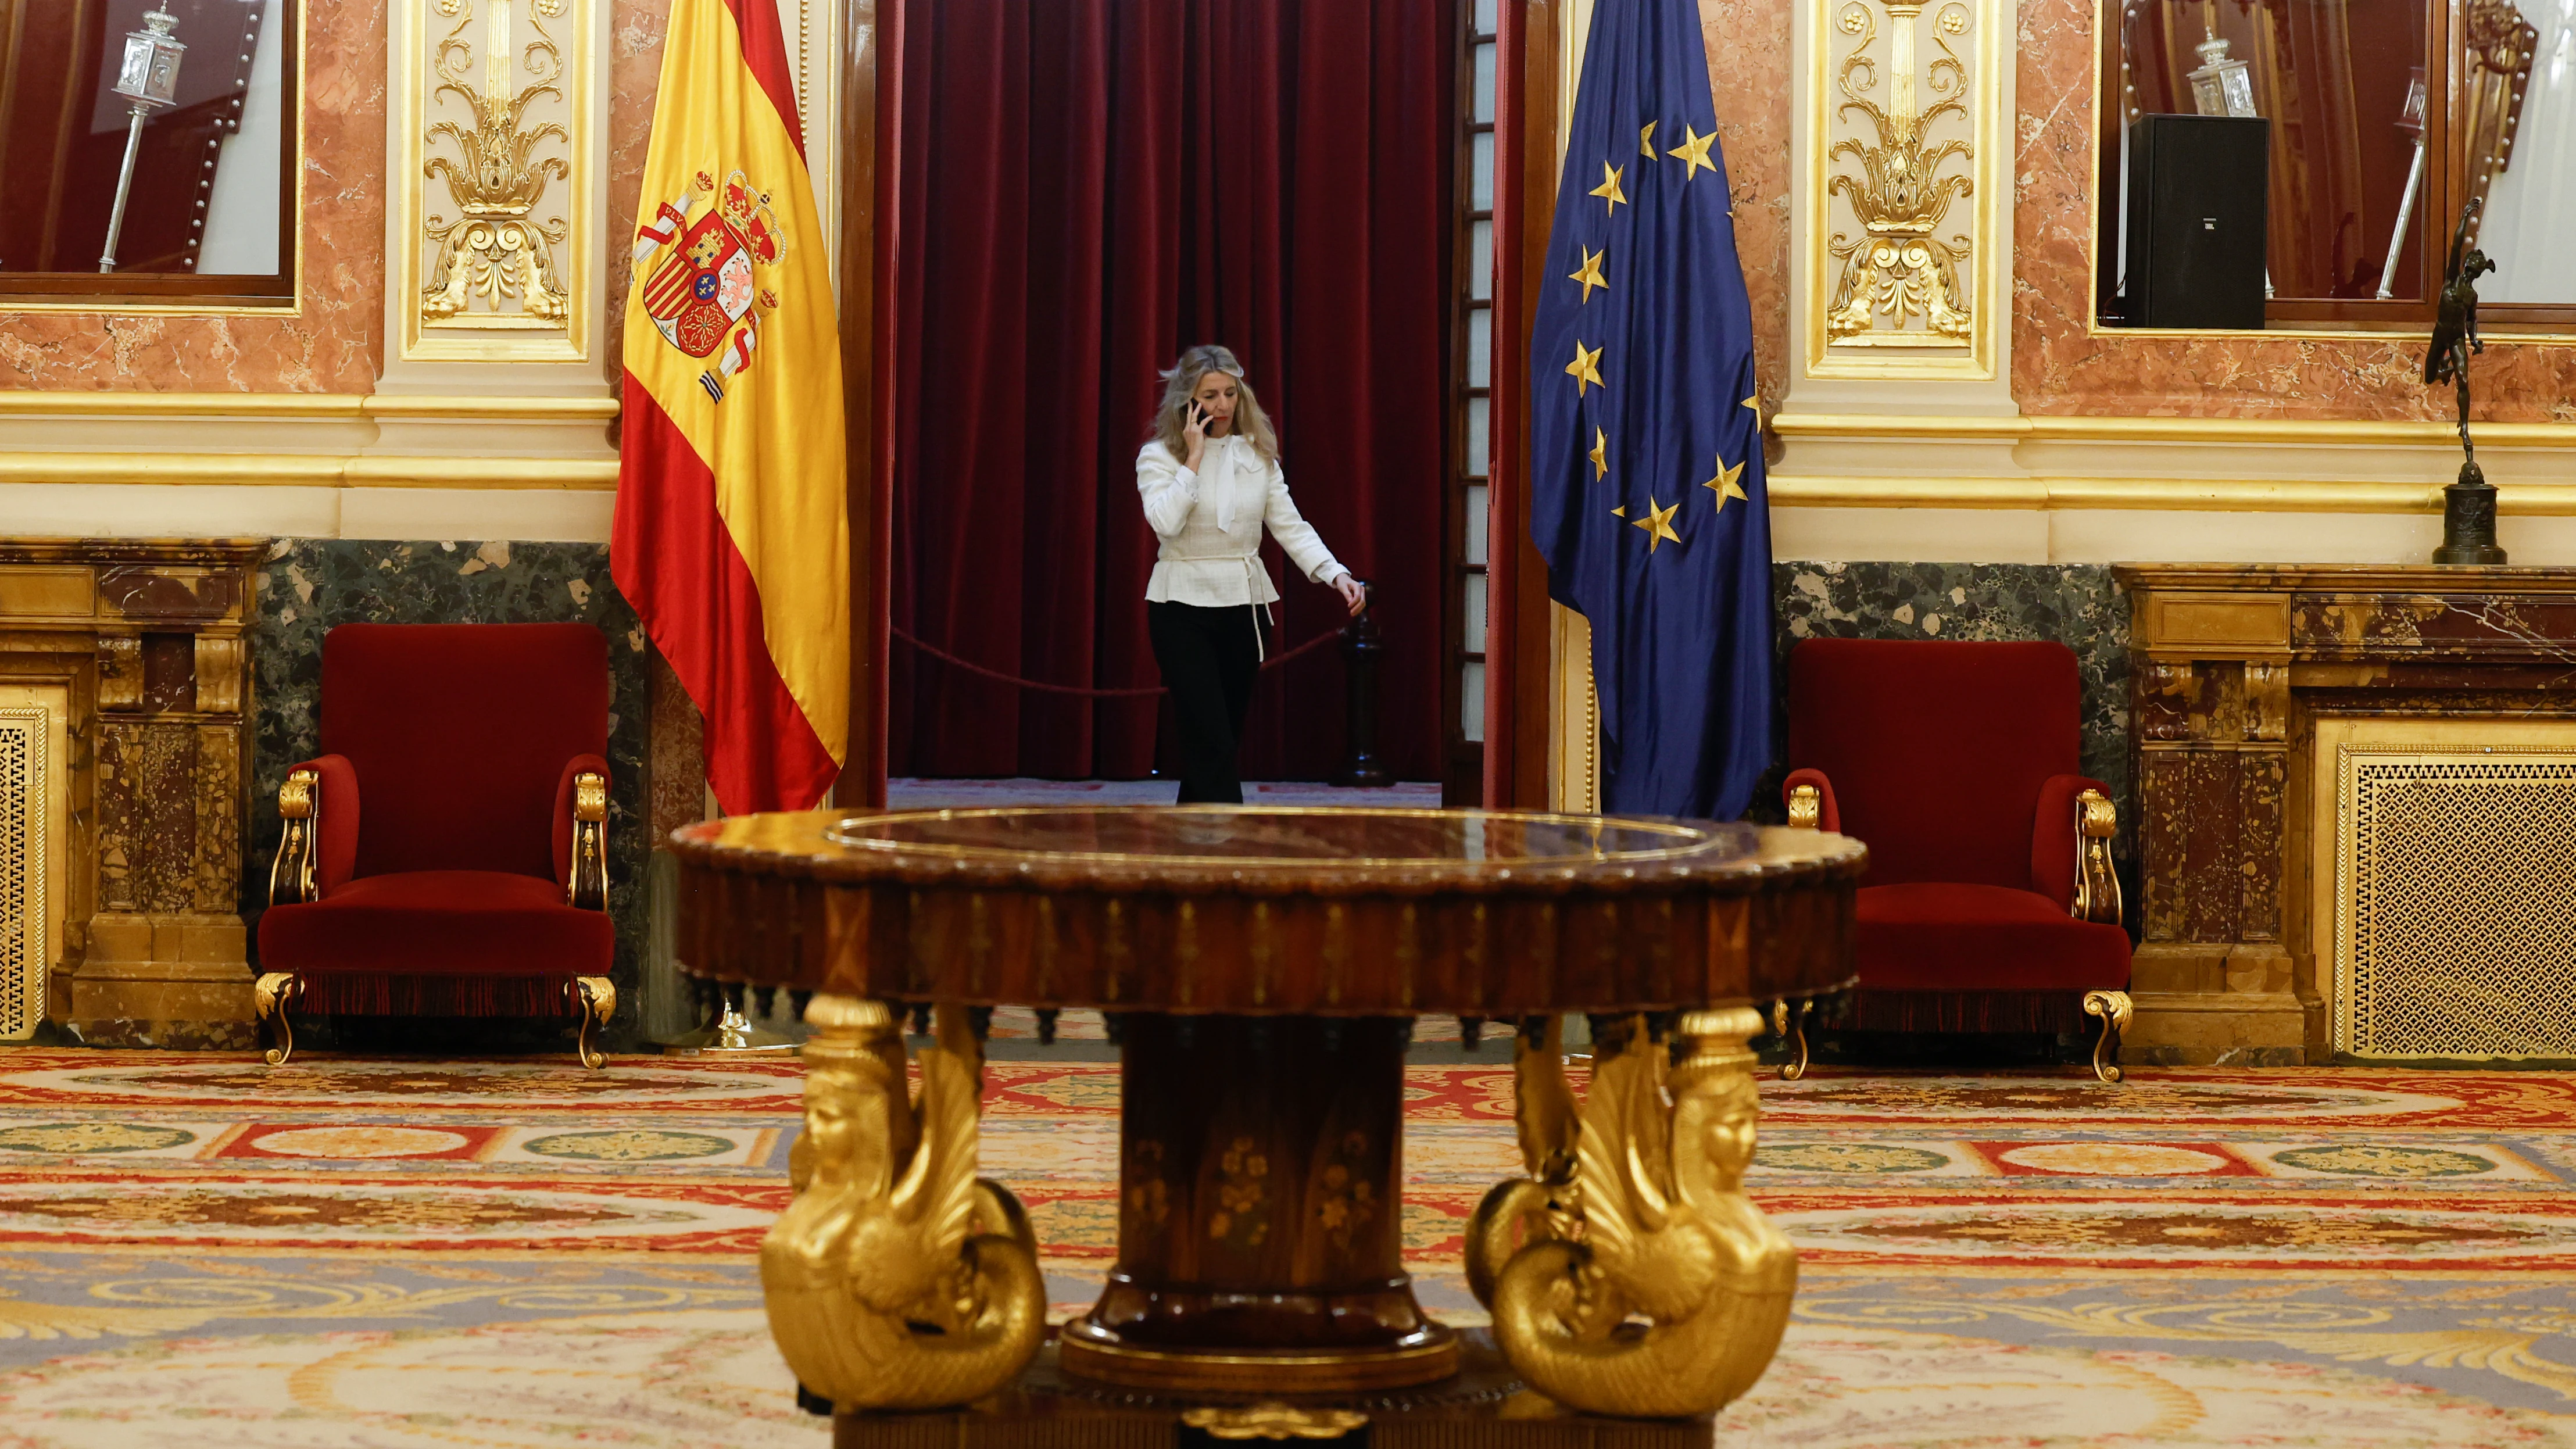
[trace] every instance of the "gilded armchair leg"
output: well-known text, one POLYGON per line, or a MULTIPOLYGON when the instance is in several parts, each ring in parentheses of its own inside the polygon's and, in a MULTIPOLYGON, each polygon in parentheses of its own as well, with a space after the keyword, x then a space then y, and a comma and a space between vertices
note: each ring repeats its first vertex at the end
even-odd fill
POLYGON ((583 1066, 593 1070, 603 1069, 606 1062, 605 1054, 593 1049, 591 1043, 594 1027, 603 1028, 614 1013, 617 998, 614 986, 607 977, 577 977, 567 985, 567 991, 577 994, 581 1009, 576 1051, 583 1066))
POLYGON ((2093 1067, 2099 1080, 2108 1084, 2118 1084, 2125 1077, 2118 1063, 2119 1045, 2131 1019, 2133 1008, 2131 998, 2124 991, 2095 991, 2085 994, 2082 1004, 2085 1014, 2102 1018, 2102 1028, 2094 1050, 2093 1067))
POLYGON ((1780 1080, 1794 1082, 1803 1078, 1810 1064, 1810 1052, 1804 1023, 1815 1007, 1812 999, 1784 1000, 1774 1002, 1772 1016, 1775 1033, 1789 1045, 1793 1054, 1791 1060, 1781 1067, 1780 1080))
POLYGON ((292 1055, 294 1044, 289 1005, 302 994, 303 984, 300 978, 291 973, 273 973, 260 975, 254 983, 254 1011, 256 1021, 272 1026, 277 1044, 265 1050, 264 1059, 271 1066, 283 1066, 292 1055))

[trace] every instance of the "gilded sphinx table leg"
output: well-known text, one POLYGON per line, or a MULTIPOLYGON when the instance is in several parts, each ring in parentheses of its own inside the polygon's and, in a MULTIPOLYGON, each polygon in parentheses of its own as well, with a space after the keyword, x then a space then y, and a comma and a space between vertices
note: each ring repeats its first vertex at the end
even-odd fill
POLYGON ((1578 1115, 1563 1079, 1554 1028, 1524 1036, 1517 1050, 1521 1139, 1528 1176, 1499 1185, 1479 1208, 1467 1237, 1470 1284, 1492 1311, 1495 1338, 1513 1369, 1547 1397, 1576 1410, 1605 1415, 1683 1417, 1712 1413, 1748 1389, 1768 1366, 1785 1328, 1797 1280, 1795 1250, 1740 1189, 1754 1149, 1758 1103, 1747 1042, 1765 1023, 1754 1010, 1734 1008, 1682 1013, 1674 1040, 1651 1034, 1643 1017, 1598 1041, 1590 1093, 1578 1115))
POLYGON ((907 1094, 905 1048, 896 1009, 882 1002, 822 994, 808 1004, 806 1123, 790 1168, 798 1194, 761 1246, 762 1279, 773 1336, 807 1396, 843 1410, 917 1410, 978 1400, 1013 1379, 1034 1357, 1044 1337, 1046 1297, 1026 1216, 1005 1188, 977 1178, 979 1052, 958 1008, 942 1008, 938 1047, 922 1052, 920 1097, 907 1094))
MULTIPOLYGON (((954 1008, 942 1009, 942 1047, 924 1054, 920 1102, 904 1103, 898 1016, 882 1003, 818 996, 810 1007, 808 1133, 794 1169, 801 1192, 763 1250, 773 1329, 810 1402, 833 1403, 835 1449, 1188 1449, 1214 1441, 1342 1441, 1379 1449, 1706 1449, 1708 1420, 1646 1392, 1619 1416, 1531 1390, 1540 1378, 1481 1329, 1456 1333, 1423 1317, 1400 1265, 1402 1021, 1129 1015, 1125 1029, 1120 1260, 1098 1306, 1048 1342, 1030 1327, 1043 1313, 1024 1221, 1001 1189, 981 1184, 967 1226, 932 1235, 917 1206, 933 1184, 971 1177, 973 1042, 954 1008)), ((1681 1283, 1695 1318, 1620 1276, 1569 1296, 1615 1321, 1633 1311, 1679 1319, 1636 1334, 1608 1331, 1560 1350, 1559 1359, 1611 1355, 1630 1379, 1677 1373, 1703 1398, 1737 1392, 1767 1363, 1788 1303, 1787 1244, 1766 1260, 1759 1216, 1748 1231, 1720 1205, 1693 1217, 1700 1154, 1677 1149, 1683 1169, 1659 1168, 1665 1202, 1625 1272, 1688 1271, 1701 1238, 1722 1284, 1681 1283)), ((1593 1093, 1626 1104, 1618 1113, 1580 1117, 1557 1063, 1555 1033, 1532 1033, 1522 1052, 1521 1138, 1544 1182, 1517 1203, 1541 1222, 1501 1267, 1503 1304, 1539 1296, 1542 1316, 1586 1266, 1532 1265, 1531 1251, 1566 1248, 1543 1224, 1605 1153, 1651 1152, 1666 1127, 1743 1105, 1734 1170, 1750 1150, 1747 1011, 1726 1056, 1722 1034, 1670 1077, 1679 1108, 1660 1105, 1664 1041, 1615 1039, 1593 1093), (1745 1101, 1701 1077, 1740 1076, 1745 1101)))

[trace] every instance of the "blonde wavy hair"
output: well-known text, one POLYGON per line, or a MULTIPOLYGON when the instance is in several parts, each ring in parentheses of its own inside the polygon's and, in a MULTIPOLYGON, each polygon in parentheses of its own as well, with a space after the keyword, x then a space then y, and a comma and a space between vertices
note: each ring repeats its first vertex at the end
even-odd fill
POLYGON ((1237 383, 1238 397, 1232 424, 1233 433, 1248 440, 1265 461, 1276 462, 1280 455, 1277 440, 1269 420, 1244 377, 1242 365, 1228 348, 1216 345, 1198 345, 1185 350, 1172 368, 1159 374, 1165 385, 1155 418, 1154 434, 1176 459, 1187 459, 1184 429, 1188 408, 1199 385, 1210 372, 1224 373, 1237 383))

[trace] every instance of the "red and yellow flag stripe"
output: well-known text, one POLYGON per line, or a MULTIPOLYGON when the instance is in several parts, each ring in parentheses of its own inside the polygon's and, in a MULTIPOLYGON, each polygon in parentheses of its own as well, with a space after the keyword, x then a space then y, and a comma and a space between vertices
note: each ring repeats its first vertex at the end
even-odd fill
POLYGON ((846 757, 850 636, 843 391, 833 292, 776 8, 764 0, 674 0, 666 39, 657 112, 644 171, 625 326, 621 477, 612 544, 613 575, 704 716, 709 780, 726 813, 809 807, 824 798, 846 757), (644 304, 648 284, 664 304, 698 308, 691 323, 666 335, 644 304), (718 270, 669 271, 692 234, 718 270), (721 340, 703 356, 681 346, 721 332, 721 340))

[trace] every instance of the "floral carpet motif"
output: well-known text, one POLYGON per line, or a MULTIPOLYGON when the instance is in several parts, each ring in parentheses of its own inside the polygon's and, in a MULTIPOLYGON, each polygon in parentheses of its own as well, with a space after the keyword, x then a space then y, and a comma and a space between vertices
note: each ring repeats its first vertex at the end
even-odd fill
MULTIPOLYGON (((783 1203, 801 1079, 793 1064, 622 1059, 599 1075, 547 1063, 311 1059, 275 1073, 237 1056, 0 1050, 0 1449, 187 1444, 218 1446, 826 1446, 825 1426, 797 1410, 759 1309, 756 1244, 783 1203)), ((1820 1074, 1796 1085, 1765 1081, 1763 1144, 1747 1185, 1802 1254, 1798 1315, 1766 1379, 1721 1418, 1715 1443, 1747 1449, 1946 1449, 2003 1442, 2073 1446, 2300 1444, 2346 1449, 2576 1445, 2576 1085, 2543 1073, 2174 1070, 2109 1089, 2073 1075, 1820 1074)), ((1114 1064, 1049 1058, 1026 1043, 987 1067, 982 1171, 1013 1186, 1031 1209, 1059 1316, 1082 1311, 1116 1252, 1118 1076, 1114 1064)), ((1402 1230, 1423 1303, 1452 1323, 1482 1321, 1457 1267, 1465 1217, 1494 1180, 1517 1171, 1510 1072, 1499 1050, 1490 1065, 1414 1068, 1409 1077, 1402 1230)))

